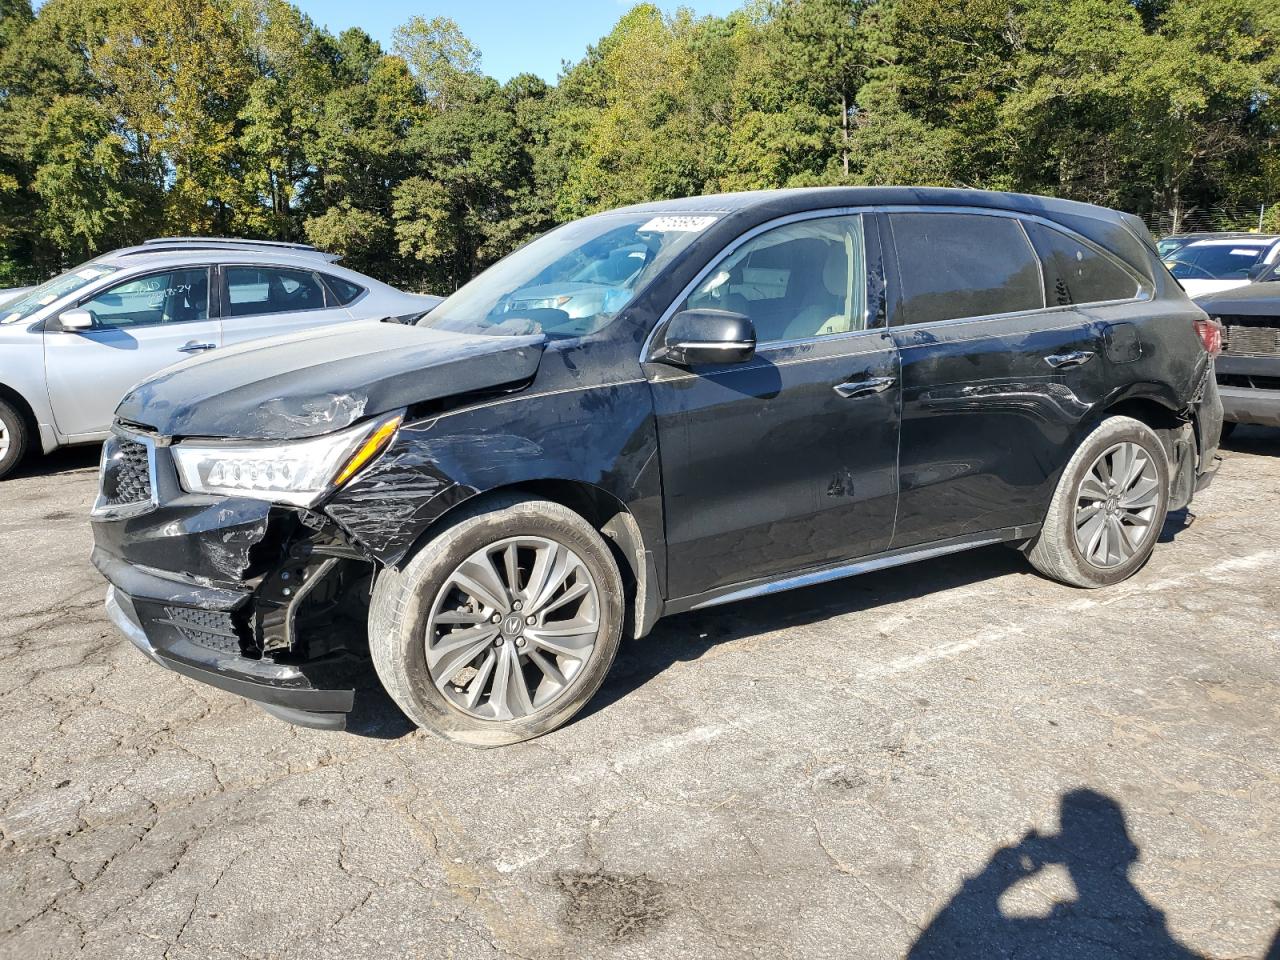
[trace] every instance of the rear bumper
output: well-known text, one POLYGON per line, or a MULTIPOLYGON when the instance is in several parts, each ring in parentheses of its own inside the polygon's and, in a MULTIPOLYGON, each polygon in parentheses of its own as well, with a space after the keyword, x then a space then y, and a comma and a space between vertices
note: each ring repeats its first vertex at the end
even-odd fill
POLYGON ((1219 390, 1222 398, 1225 419, 1230 422, 1256 424, 1271 426, 1280 426, 1280 390, 1268 390, 1229 386, 1220 386, 1219 390))
POLYGON ((1195 405, 1194 414, 1197 449, 1195 480, 1193 490, 1198 491, 1209 485, 1221 461, 1218 450, 1220 444, 1224 414, 1223 402, 1217 382, 1214 366, 1211 362, 1205 378, 1199 400, 1195 405))
POLYGON ((1280 379, 1280 356, 1224 355, 1217 359, 1218 388, 1221 395, 1225 419, 1232 422, 1257 424, 1269 426, 1280 426, 1280 390, 1263 388, 1252 384, 1261 383, 1270 386, 1280 379))

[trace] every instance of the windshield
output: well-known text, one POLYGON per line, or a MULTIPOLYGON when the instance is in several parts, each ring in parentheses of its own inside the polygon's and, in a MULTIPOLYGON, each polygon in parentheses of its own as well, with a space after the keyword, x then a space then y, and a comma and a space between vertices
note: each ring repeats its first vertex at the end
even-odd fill
POLYGON ((491 335, 545 334, 557 338, 582 336, 602 329, 622 310, 642 287, 717 219, 709 215, 663 215, 619 213, 593 216, 553 230, 520 249, 472 280, 419 321, 419 325, 450 331, 491 335))
POLYGON ((84 287, 90 283, 117 270, 114 266, 90 263, 46 281, 9 302, 0 303, 0 324, 16 323, 28 318, 44 307, 84 287))
POLYGON ((1192 244, 1178 251, 1170 263, 1170 271, 1177 279, 1246 279, 1251 267, 1260 260, 1267 248, 1263 245, 1243 243, 1223 243, 1215 242, 1207 244, 1192 244))

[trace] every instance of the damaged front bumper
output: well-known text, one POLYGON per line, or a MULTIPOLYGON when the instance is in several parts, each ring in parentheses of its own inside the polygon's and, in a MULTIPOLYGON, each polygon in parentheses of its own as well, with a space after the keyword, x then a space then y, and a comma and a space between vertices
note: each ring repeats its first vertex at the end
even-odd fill
POLYGON ((368 672, 365 613, 359 598, 367 598, 372 565, 341 540, 340 531, 324 518, 257 500, 190 495, 180 490, 167 449, 144 436, 116 431, 103 450, 102 493, 91 517, 95 540, 92 561, 109 583, 105 605, 110 620, 154 663, 251 700, 278 717, 306 726, 341 730, 354 704, 357 681, 368 672), (145 446, 145 456, 128 445, 145 446))
POLYGON ((113 584, 107 590, 106 611, 110 620, 141 652, 158 665, 253 701, 271 714, 299 725, 328 729, 343 729, 354 704, 354 689, 326 689, 318 686, 297 666, 253 660, 212 650, 193 638, 225 638, 227 633, 216 626, 217 617, 187 608, 165 607, 165 617, 145 616, 138 611, 151 605, 123 592, 113 584), (166 638, 158 627, 162 624, 174 630, 166 638), (204 614, 199 626, 192 624, 193 614, 204 614), (195 626, 189 635, 183 628, 195 626), (152 640, 159 632, 163 637, 152 640))

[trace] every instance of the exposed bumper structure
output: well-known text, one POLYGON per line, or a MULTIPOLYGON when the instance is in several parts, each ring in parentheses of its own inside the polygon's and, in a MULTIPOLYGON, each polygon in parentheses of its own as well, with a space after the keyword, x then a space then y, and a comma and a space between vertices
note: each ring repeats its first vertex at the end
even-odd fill
MULTIPOLYGON (((106 611, 110 620, 141 652, 158 665, 258 703, 270 713, 300 725, 341 730, 354 704, 354 688, 324 687, 319 677, 307 675, 302 666, 263 660, 256 660, 201 645, 199 637, 217 638, 220 634, 187 628, 182 616, 156 615, 156 603, 127 594, 114 584, 107 587, 106 611)), ((183 608, 207 617, 210 611, 197 608, 183 608)), ((173 614, 177 608, 166 605, 162 609, 173 614)))
POLYGON ((108 441, 104 458, 103 494, 92 516, 95 539, 92 561, 109 583, 105 605, 110 619, 141 652, 158 665, 251 700, 281 718, 306 726, 341 730, 354 704, 356 681, 369 668, 364 654, 364 617, 356 610, 352 616, 340 605, 372 568, 330 535, 324 521, 258 501, 188 495, 178 488, 169 452, 143 435, 117 433, 108 441))

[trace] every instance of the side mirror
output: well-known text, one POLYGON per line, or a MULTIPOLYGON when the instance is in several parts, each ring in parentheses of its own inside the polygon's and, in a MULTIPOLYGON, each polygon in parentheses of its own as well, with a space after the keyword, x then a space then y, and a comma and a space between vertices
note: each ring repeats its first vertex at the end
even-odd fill
POLYGON ((678 366, 744 362, 753 358, 756 345, 756 334, 751 320, 742 314, 712 309, 694 309, 680 312, 672 318, 666 330, 664 344, 654 355, 653 359, 678 366))
POLYGON ((70 332, 75 332, 89 330, 94 327, 94 319, 90 311, 83 309, 71 309, 62 312, 58 317, 60 329, 70 332))

